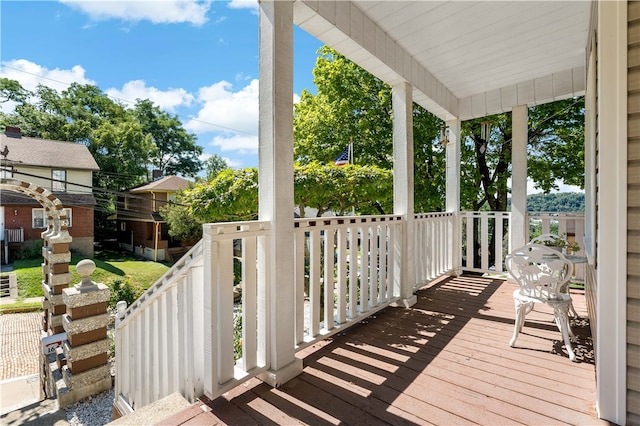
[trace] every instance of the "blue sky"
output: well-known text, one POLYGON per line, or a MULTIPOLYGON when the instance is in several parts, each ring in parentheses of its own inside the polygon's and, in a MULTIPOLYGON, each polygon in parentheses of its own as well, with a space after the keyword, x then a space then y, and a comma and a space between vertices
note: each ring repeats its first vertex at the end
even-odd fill
MULTIPOLYGON (((138 1, 13 1, 1 0, 0 5, 1 24, 0 47, 0 76, 17 80, 26 88, 32 90, 40 83, 62 91, 72 82, 95 85, 110 96, 124 102, 134 102, 138 98, 148 98, 167 112, 178 115, 185 128, 196 135, 206 155, 219 154, 233 167, 257 167, 258 97, 258 19, 256 1, 176 1, 172 0, 138 1)), ((314 91, 312 72, 320 42, 296 27, 294 33, 294 99, 305 89, 314 91)), ((13 106, 3 103, 2 110, 6 112, 13 106)))

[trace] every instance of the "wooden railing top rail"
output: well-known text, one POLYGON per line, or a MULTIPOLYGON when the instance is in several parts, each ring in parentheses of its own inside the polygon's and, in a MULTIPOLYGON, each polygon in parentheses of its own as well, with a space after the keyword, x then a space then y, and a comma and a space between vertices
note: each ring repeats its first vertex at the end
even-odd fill
POLYGON ((297 228, 308 228, 329 226, 333 227, 340 226, 352 226, 361 224, 365 224, 383 222, 401 221, 404 218, 400 215, 378 215, 374 216, 345 216, 325 217, 303 218, 294 219, 294 226, 297 228))

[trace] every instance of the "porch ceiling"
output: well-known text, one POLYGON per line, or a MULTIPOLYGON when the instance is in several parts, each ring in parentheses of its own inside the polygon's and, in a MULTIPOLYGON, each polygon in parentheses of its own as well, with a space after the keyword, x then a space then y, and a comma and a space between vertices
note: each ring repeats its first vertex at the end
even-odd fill
POLYGON ((457 118, 464 120, 510 110, 513 106, 525 104, 533 105, 583 94, 585 83, 585 67, 592 2, 588 0, 574 1, 361 1, 346 2, 297 0, 295 4, 295 23, 326 44, 331 46, 378 77, 391 84, 407 81, 414 85, 414 100, 444 119, 457 118))

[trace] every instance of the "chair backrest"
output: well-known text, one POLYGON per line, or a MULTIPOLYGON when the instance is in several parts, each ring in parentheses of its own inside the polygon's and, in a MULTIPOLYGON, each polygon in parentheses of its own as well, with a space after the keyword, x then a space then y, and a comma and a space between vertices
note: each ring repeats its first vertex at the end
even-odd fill
POLYGON ((537 244, 545 245, 548 246, 550 242, 556 241, 559 240, 564 240, 566 246, 567 244, 568 246, 568 241, 564 238, 563 238, 556 234, 550 233, 546 234, 543 234, 531 239, 530 243, 537 244))
POLYGON ((520 286, 520 294, 540 299, 542 301, 562 298, 562 294, 567 292, 566 286, 571 277, 572 263, 565 258, 563 254, 551 248, 538 244, 529 243, 507 255, 505 261, 507 270, 520 286))

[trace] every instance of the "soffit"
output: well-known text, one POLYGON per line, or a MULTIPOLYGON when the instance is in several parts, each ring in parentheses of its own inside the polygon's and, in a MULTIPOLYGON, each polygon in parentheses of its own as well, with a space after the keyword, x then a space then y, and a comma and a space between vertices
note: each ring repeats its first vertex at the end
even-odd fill
POLYGON ((389 83, 394 84, 404 80, 414 84, 414 99, 443 117, 454 116, 467 118, 495 110, 507 110, 515 103, 536 104, 582 94, 584 90, 584 70, 591 12, 591 1, 411 1, 369 1, 337 2, 319 2, 300 0, 296 2, 295 21, 303 29, 389 83))

